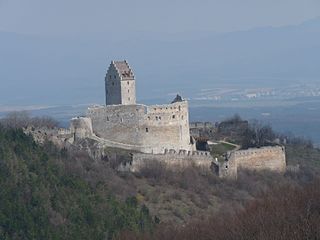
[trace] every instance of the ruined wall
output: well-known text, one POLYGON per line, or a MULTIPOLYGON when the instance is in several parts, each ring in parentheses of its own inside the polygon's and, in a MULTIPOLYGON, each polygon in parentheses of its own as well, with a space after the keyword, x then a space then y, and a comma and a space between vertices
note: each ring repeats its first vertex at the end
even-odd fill
POLYGON ((189 129, 188 102, 184 101, 166 105, 165 105, 161 105, 147 106, 139 104, 135 105, 112 105, 89 108, 87 114, 92 120, 93 131, 98 137, 120 143, 125 144, 143 146, 147 148, 146 152, 155 153, 163 153, 165 149, 178 149, 191 150, 189 129))
POLYGON ((210 170, 212 163, 212 158, 210 152, 194 151, 183 151, 175 152, 174 150, 170 150, 163 154, 156 154, 134 153, 132 156, 132 161, 120 166, 119 170, 126 171, 139 172, 142 168, 147 166, 155 162, 160 163, 169 168, 174 169, 176 168, 180 170, 186 167, 192 166, 196 166, 208 170, 210 170))
POLYGON ((70 130, 73 135, 74 141, 85 138, 90 137, 93 135, 93 131, 91 119, 90 118, 82 117, 75 117, 77 118, 73 118, 70 123, 70 130))
POLYGON ((260 170, 267 170, 279 172, 286 172, 286 165, 285 148, 281 146, 273 146, 275 147, 270 147, 254 148, 246 150, 241 150, 228 152, 226 161, 220 166, 219 175, 223 177, 236 177, 236 174, 239 169, 260 170))

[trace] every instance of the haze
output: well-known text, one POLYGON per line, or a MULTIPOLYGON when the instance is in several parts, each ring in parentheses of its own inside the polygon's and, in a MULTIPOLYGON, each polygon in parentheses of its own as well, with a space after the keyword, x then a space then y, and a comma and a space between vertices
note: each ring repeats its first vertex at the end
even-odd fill
POLYGON ((259 85, 267 83, 274 85, 296 81, 309 81, 318 82, 320 78, 316 64, 319 60, 320 17, 320 2, 316 0, 254 0, 194 1, 171 0, 153 1, 148 0, 126 1, 96 1, 70 0, 66 1, 20 0, 0 0, 0 80, 1 84, 0 103, 7 105, 42 104, 62 104, 95 102, 104 103, 103 78, 109 62, 114 59, 127 59, 134 69, 137 77, 138 99, 158 98, 179 91, 188 95, 193 90, 226 84, 253 83, 259 85))

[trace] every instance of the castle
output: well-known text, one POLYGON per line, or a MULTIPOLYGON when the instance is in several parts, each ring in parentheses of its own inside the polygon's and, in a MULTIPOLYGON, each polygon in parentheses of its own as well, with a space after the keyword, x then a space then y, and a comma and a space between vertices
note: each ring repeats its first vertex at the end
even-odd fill
MULTIPOLYGON (((180 169, 187 166, 197 166, 209 170, 213 168, 220 177, 236 178, 239 169, 262 170, 268 170, 282 172, 286 170, 285 148, 280 146, 231 151, 227 153, 223 162, 214 161, 209 151, 196 151, 195 139, 190 138, 188 103, 178 95, 170 104, 148 106, 136 103, 135 78, 132 70, 126 61, 112 61, 105 76, 105 85, 106 105, 89 107, 85 117, 72 118, 69 132, 59 135, 66 142, 81 146, 81 141, 85 139, 95 142, 100 150, 98 156, 103 155, 103 149, 111 147, 130 150, 131 158, 129 162, 119 163, 119 170, 130 171, 138 171, 145 166, 153 162, 160 162, 171 168, 176 168, 180 169)), ((202 126, 197 125, 192 127, 212 127, 209 123, 202 126)), ((92 154, 90 147, 85 149, 92 154)))
POLYGON ((106 106, 94 106, 89 108, 85 117, 72 119, 71 124, 71 129, 74 134, 75 140, 87 137, 93 137, 102 141, 109 146, 135 150, 143 153, 162 154, 167 150, 182 151, 195 151, 195 144, 190 140, 189 124, 188 102, 177 95, 177 97, 169 104, 148 106, 136 103, 135 78, 134 74, 127 61, 112 61, 107 71, 105 78, 105 84, 106 106))

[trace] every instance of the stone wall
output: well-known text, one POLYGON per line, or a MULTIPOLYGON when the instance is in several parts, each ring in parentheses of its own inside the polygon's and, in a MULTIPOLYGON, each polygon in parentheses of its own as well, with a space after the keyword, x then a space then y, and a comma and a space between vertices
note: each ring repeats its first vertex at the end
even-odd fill
POLYGON ((187 100, 166 105, 158 105, 148 106, 139 104, 135 105, 113 105, 93 107, 88 109, 87 115, 92 121, 93 132, 98 137, 118 143, 139 146, 144 146, 144 152, 153 153, 163 153, 165 149, 186 150, 193 150, 194 146, 190 145, 189 121, 188 110, 188 105, 187 100))
POLYGON ((134 153, 132 155, 132 161, 124 164, 119 167, 119 170, 126 171, 139 172, 143 168, 149 165, 149 167, 153 163, 159 163, 164 164, 164 166, 174 170, 175 168, 180 170, 187 167, 191 166, 195 166, 200 167, 207 170, 210 170, 212 163, 212 158, 210 152, 198 151, 184 151, 182 150, 178 152, 174 150, 170 150, 165 152, 164 154, 156 154, 134 153))
POLYGON ((233 151, 227 153, 226 160, 223 164, 220 165, 219 174, 222 177, 236 177, 237 172, 239 169, 260 170, 267 170, 279 172, 281 173, 286 171, 286 165, 285 148, 281 146, 273 146, 273 147, 251 148, 253 149, 233 151))
POLYGON ((75 117, 77 118, 73 118, 70 123, 70 130, 73 135, 74 141, 85 138, 90 137, 93 135, 93 131, 91 119, 90 118, 82 117, 75 117))

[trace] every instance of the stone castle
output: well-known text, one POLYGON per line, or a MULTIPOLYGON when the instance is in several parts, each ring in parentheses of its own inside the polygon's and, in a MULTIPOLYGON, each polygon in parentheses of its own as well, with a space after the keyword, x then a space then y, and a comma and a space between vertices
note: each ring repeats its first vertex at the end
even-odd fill
MULTIPOLYGON (((136 103, 135 84, 135 77, 132 70, 126 61, 112 61, 107 71, 105 81, 106 105, 89 107, 85 116, 73 118, 70 124, 70 129, 48 130, 39 130, 26 129, 27 132, 32 134, 37 142, 43 142, 48 139, 63 147, 74 146, 86 151, 94 159, 101 159, 106 156, 105 152, 109 147, 129 150, 129 160, 118 164, 118 170, 136 172, 149 164, 159 162, 170 168, 180 169, 189 166, 196 166, 208 170, 215 171, 219 177, 236 178, 239 169, 260 170, 267 170, 281 172, 286 171, 286 161, 284 147, 280 146, 257 148, 245 150, 235 150, 228 152, 222 162, 213 159, 209 151, 197 151, 195 139, 190 136, 188 102, 178 95, 170 104, 148 106, 136 103)), ((191 128, 212 128, 212 125, 208 124, 191 126, 191 128)))
POLYGON ((93 136, 103 141, 108 145, 116 147, 134 150, 144 153, 161 154, 168 150, 174 150, 178 153, 180 150, 191 151, 195 151, 195 145, 190 141, 189 124, 188 102, 177 95, 173 102, 169 104, 148 106, 136 103, 135 78, 134 74, 127 61, 112 61, 107 71, 105 79, 105 84, 106 106, 91 106, 87 112, 86 117, 76 118, 71 121, 71 128, 74 133, 74 139, 80 139, 86 137, 93 136))

